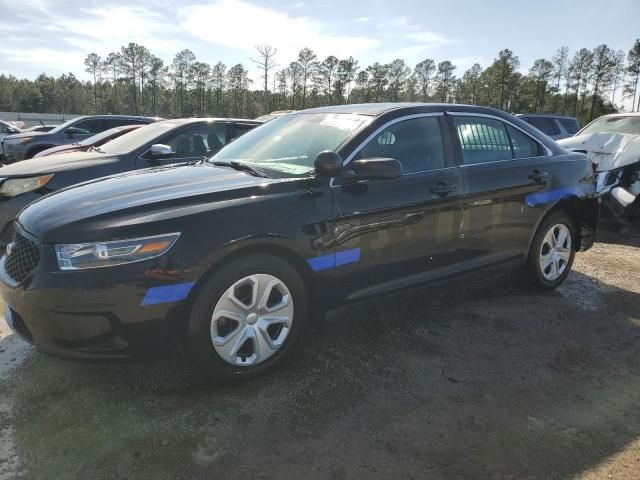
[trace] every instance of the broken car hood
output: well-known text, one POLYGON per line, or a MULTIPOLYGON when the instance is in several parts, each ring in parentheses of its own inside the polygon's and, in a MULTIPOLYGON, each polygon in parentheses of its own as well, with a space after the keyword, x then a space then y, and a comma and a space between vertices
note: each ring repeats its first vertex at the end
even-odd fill
POLYGON ((640 162, 640 136, 629 134, 607 133, 595 133, 582 135, 560 140, 557 143, 569 150, 585 150, 590 159, 598 165, 596 171, 601 172, 613 170, 629 165, 640 162))

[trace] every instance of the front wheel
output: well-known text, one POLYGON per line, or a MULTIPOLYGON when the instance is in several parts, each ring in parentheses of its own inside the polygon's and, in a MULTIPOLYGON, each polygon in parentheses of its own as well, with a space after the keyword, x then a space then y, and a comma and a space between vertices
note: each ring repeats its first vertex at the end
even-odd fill
POLYGON ((536 288, 544 290, 552 290, 558 287, 567 277, 571 269, 575 255, 575 243, 576 239, 574 223, 565 212, 554 212, 543 220, 534 237, 527 262, 527 276, 531 284, 536 288))
POLYGON ((187 331, 187 346, 194 362, 210 376, 219 381, 231 381, 258 376, 280 363, 291 350, 305 326, 307 318, 307 297, 302 279, 296 269, 280 258, 264 255, 249 255, 229 263, 211 277, 199 291, 192 310, 187 331))

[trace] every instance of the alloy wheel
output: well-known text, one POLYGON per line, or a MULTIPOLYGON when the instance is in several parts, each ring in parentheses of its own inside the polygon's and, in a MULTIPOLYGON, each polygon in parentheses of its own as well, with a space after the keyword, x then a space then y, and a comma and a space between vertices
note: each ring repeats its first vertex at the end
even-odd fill
POLYGON ((283 281, 276 277, 268 274, 254 274, 243 278, 236 282, 226 290, 218 301, 212 314, 210 331, 213 346, 218 355, 226 362, 236 366, 254 366, 267 360, 282 347, 291 329, 294 316, 294 308, 293 299, 289 290, 283 281))
POLYGON ((572 241, 570 229, 563 222, 550 227, 543 240, 539 257, 539 264, 542 275, 547 281, 554 282, 563 275, 569 263, 571 256, 572 241))

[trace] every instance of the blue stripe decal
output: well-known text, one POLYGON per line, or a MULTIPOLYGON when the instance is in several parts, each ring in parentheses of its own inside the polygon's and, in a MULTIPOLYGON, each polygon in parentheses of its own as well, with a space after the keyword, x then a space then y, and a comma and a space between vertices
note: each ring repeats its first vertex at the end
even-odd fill
POLYGON ((351 263, 355 263, 359 261, 361 252, 360 248, 357 248, 348 250, 335 253, 335 261, 336 267, 339 266, 351 263))
POLYGON ((158 287, 153 287, 148 289, 141 303, 141 306, 146 306, 179 301, 184 300, 188 295, 194 284, 193 282, 184 283, 158 287))
POLYGON ((547 204, 568 197, 579 195, 579 187, 569 187, 560 189, 553 190, 527 195, 525 199, 525 204, 530 207, 547 204))
POLYGON ((329 269, 348 264, 358 262, 360 258, 361 249, 359 248, 352 249, 307 259, 308 263, 314 271, 319 271, 329 269))

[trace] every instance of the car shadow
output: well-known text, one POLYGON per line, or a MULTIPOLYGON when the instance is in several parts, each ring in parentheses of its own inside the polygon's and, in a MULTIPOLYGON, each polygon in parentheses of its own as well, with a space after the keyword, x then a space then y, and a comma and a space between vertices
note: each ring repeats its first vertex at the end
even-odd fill
POLYGON ((319 329, 307 336, 288 364, 272 374, 241 385, 216 387, 187 367, 171 360, 125 365, 87 365, 33 355, 0 387, 12 397, 15 444, 23 464, 33 478, 300 478, 426 478, 568 478, 594 467, 640 438, 640 358, 640 294, 609 285, 576 271, 556 293, 531 292, 511 275, 466 285, 436 294, 429 290, 420 290, 333 311, 319 329))

